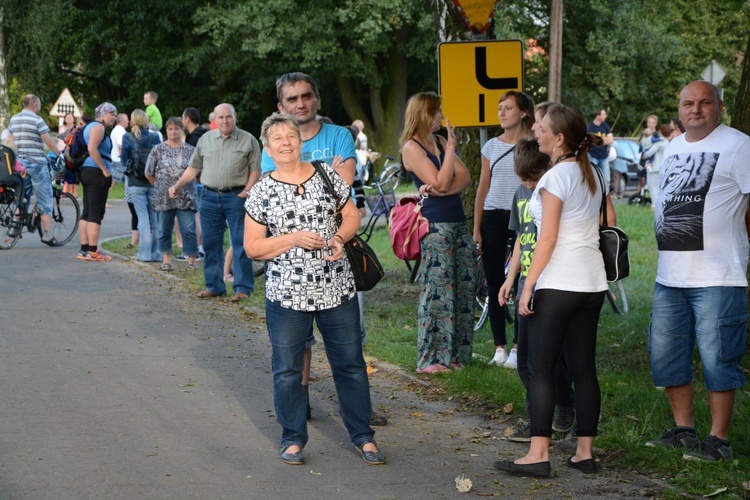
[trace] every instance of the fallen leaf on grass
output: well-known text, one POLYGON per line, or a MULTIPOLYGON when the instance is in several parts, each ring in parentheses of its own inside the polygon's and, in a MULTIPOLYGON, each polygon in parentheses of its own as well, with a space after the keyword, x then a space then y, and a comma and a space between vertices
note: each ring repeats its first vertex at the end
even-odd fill
POLYGON ((503 408, 503 412, 506 414, 512 414, 514 411, 514 404, 512 403, 507 403, 503 408))
POLYGON ((470 491, 473 485, 470 479, 463 474, 455 479, 456 488, 459 492, 464 493, 470 491))

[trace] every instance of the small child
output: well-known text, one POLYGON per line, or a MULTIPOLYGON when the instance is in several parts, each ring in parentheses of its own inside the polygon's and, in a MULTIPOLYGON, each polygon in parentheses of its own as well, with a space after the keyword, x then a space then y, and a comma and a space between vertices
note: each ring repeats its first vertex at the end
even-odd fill
POLYGON ((145 111, 149 118, 149 123, 155 126, 157 131, 161 130, 163 121, 162 116, 159 109, 157 108, 156 103, 158 99, 158 94, 153 91, 147 91, 144 95, 143 102, 146 107, 145 111))
MULTIPOLYGON (((498 300, 501 306, 512 303, 511 294, 518 275, 517 294, 516 300, 520 297, 530 266, 536 244, 536 228, 529 211, 529 203, 536 185, 548 168, 550 160, 546 154, 540 152, 535 138, 519 141, 514 152, 514 169, 521 182, 515 193, 511 209, 509 228, 518 232, 507 277, 499 292, 498 300)), ((518 373, 527 392, 529 387, 528 352, 528 318, 520 316, 516 312, 516 321, 518 326, 516 356, 518 373)), ((572 412, 573 397, 569 379, 564 364, 559 361, 556 370, 556 411, 572 412)), ((529 425, 508 436, 508 441, 529 442, 531 438, 529 425)), ((571 429, 554 429, 559 432, 566 432, 571 429)))

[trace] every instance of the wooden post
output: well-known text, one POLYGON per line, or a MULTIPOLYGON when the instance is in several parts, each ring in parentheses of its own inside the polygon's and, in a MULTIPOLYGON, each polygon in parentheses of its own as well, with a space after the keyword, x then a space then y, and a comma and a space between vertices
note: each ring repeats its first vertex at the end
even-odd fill
POLYGON ((550 58, 549 69, 548 92, 548 100, 559 102, 561 101, 561 73, 562 51, 563 13, 563 0, 552 0, 550 19, 550 58))

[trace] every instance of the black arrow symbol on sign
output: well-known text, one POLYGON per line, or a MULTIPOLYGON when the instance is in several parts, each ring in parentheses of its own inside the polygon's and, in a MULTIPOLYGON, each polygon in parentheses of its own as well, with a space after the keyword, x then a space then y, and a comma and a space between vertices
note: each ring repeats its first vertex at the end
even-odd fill
POLYGON ((475 75, 477 82, 485 88, 492 90, 507 89, 514 89, 518 88, 518 77, 502 78, 493 78, 488 76, 487 69, 487 47, 475 47, 475 75))
MULTIPOLYGON (((519 87, 518 82, 518 78, 514 77, 504 78, 493 78, 488 76, 487 67, 487 47, 475 47, 475 76, 478 83, 483 87, 490 90, 515 89, 519 87)), ((479 123, 485 123, 485 94, 479 94, 479 123)))

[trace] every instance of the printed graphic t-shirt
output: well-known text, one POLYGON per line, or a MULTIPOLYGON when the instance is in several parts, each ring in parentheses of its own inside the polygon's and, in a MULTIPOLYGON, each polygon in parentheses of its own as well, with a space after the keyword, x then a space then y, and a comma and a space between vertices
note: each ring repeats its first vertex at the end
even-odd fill
POLYGON ((702 141, 688 142, 683 134, 668 144, 660 169, 661 184, 655 210, 655 231, 659 254, 656 281, 662 285, 683 288, 714 286, 747 286, 746 272, 749 248, 745 220, 747 203, 746 194, 750 193, 750 137, 725 125, 720 125, 702 141))

